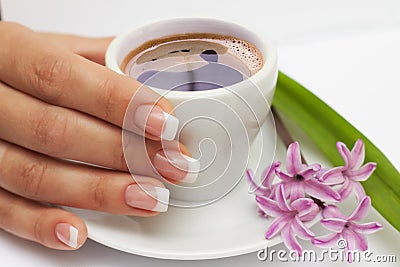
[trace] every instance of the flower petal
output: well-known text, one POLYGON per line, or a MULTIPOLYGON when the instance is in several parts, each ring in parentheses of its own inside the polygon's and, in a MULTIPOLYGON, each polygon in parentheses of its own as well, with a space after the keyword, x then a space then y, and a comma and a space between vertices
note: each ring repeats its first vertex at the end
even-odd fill
POLYGON ((319 182, 315 179, 314 179, 309 180, 304 182, 304 186, 305 192, 314 197, 319 199, 323 201, 338 201, 341 199, 339 193, 337 192, 329 186, 321 183, 319 182))
POLYGON ((262 209, 261 210, 259 206, 257 210, 257 211, 260 216, 267 218, 268 216, 262 209))
POLYGON ((285 212, 281 210, 277 202, 273 200, 264 196, 256 196, 256 201, 258 205, 259 208, 267 215, 273 216, 274 217, 278 217, 283 215, 284 213, 285 212))
POLYGON ((280 216, 282 217, 277 217, 272 223, 267 230, 265 234, 265 238, 267 239, 271 239, 273 237, 282 230, 285 226, 289 224, 292 219, 292 217, 288 216, 280 216))
POLYGON ((290 226, 286 226, 288 227, 284 227, 281 231, 281 236, 284 243, 289 250, 292 250, 297 251, 298 255, 301 255, 302 253, 302 248, 296 239, 294 234, 290 226))
POLYGON ((284 186, 282 183, 281 185, 279 185, 276 191, 276 199, 277 203, 281 210, 286 211, 290 211, 292 210, 289 206, 287 202, 285 197, 284 186))
POLYGON ((269 197, 270 199, 275 200, 276 198, 276 193, 277 189, 281 183, 275 183, 277 184, 273 184, 271 188, 271 192, 269 197))
POLYGON ((370 162, 361 168, 357 170, 350 170, 346 171, 346 176, 352 180, 357 181, 364 181, 368 179, 375 170, 376 168, 376 163, 370 162))
POLYGON ((353 230, 358 233, 363 234, 370 234, 375 232, 383 228, 383 227, 380 223, 376 222, 372 222, 368 223, 360 224, 352 223, 351 226, 352 230, 353 230))
POLYGON ((246 169, 246 175, 249 186, 248 192, 252 194, 263 196, 268 196, 271 194, 271 190, 270 188, 262 187, 261 185, 257 185, 255 181, 254 180, 254 175, 252 171, 253 170, 248 169, 247 171, 246 169))
POLYGON ((303 169, 296 174, 298 174, 304 177, 304 180, 315 179, 316 177, 316 173, 321 170, 321 165, 319 164, 314 164, 307 166, 303 167, 303 169))
POLYGON ((315 235, 310 229, 306 227, 300 219, 296 216, 295 217, 291 224, 293 233, 297 235, 302 239, 308 240, 314 237, 315 235))
POLYGON ((368 244, 366 239, 363 235, 353 231, 350 229, 346 229, 346 230, 342 232, 343 239, 344 238, 347 242, 347 249, 350 250, 357 250, 364 251, 368 249, 368 244))
POLYGON ((291 182, 295 179, 293 177, 288 174, 287 174, 283 172, 278 168, 275 171, 277 176, 284 182, 291 182))
POLYGON ((265 187, 270 188, 274 179, 276 174, 275 171, 281 164, 280 162, 273 162, 270 166, 265 169, 262 174, 262 185, 265 187))
POLYGON ((304 198, 305 194, 304 187, 302 182, 292 182, 294 183, 290 183, 290 187, 288 188, 290 191, 290 202, 292 202, 300 198, 304 198))
POLYGON ((313 245, 320 247, 327 248, 331 247, 332 248, 337 246, 337 241, 340 239, 341 235, 340 233, 333 233, 322 236, 313 238, 311 242, 312 242, 313 245))
POLYGON ((347 220, 342 219, 338 218, 325 218, 327 219, 322 219, 320 222, 324 227, 332 231, 337 233, 341 233, 345 227, 347 220))
POLYGON ((348 262, 352 263, 354 259, 353 257, 353 253, 347 253, 356 250, 356 238, 352 231, 348 229, 345 230, 347 231, 343 231, 342 234, 343 239, 346 241, 345 245, 347 246, 343 249, 345 250, 348 262))
POLYGON ((351 215, 348 218, 349 221, 359 221, 366 217, 370 210, 371 204, 371 200, 369 196, 364 196, 366 197, 363 197, 358 205, 351 215))
POLYGON ((338 151, 342 157, 344 161, 344 169, 349 169, 349 165, 351 158, 351 154, 347 147, 344 143, 340 142, 337 142, 336 146, 338 150, 338 151))
POLYGON ((256 184, 254 180, 254 174, 252 170, 251 169, 247 169, 246 172, 246 176, 249 186, 249 188, 248 192, 251 193, 255 192, 258 186, 256 184))
POLYGON ((355 144, 351 152, 351 159, 349 163, 349 169, 354 170, 352 169, 357 169, 361 167, 364 161, 365 155, 365 147, 363 141, 360 139, 358 139, 355 144))
POLYGON ((308 198, 299 198, 291 203, 291 205, 290 205, 292 210, 296 210, 299 213, 306 211, 308 212, 311 207, 314 203, 312 199, 308 198))
POLYGON ((364 251, 368 249, 368 243, 366 237, 362 234, 352 231, 352 232, 355 237, 356 242, 356 246, 355 248, 361 251, 364 251))
POLYGON ((317 204, 314 203, 309 209, 305 211, 298 214, 298 218, 299 217, 301 221, 305 222, 313 220, 316 217, 320 210, 317 204))
POLYGON ((353 189, 356 196, 356 200, 359 201, 365 196, 366 196, 365 190, 364 189, 362 185, 358 182, 353 182, 353 189))
POLYGON ((356 246, 355 243, 355 238, 351 231, 346 229, 346 231, 343 231, 342 234, 343 239, 347 240, 346 241, 346 249, 349 250, 354 250, 356 246))
POLYGON ((293 143, 289 145, 287 152, 286 163, 286 169, 289 174, 294 175, 301 171, 302 167, 301 155, 300 151, 299 144, 298 142, 293 142, 293 143))
POLYGON ((344 181, 343 172, 342 174, 343 167, 336 167, 326 171, 319 175, 318 181, 323 182, 323 183, 329 185, 335 185, 343 183, 344 181))
POLYGON ((339 190, 338 191, 339 194, 342 200, 343 200, 349 197, 353 190, 353 183, 350 179, 346 178, 343 184, 339 190))
POLYGON ((323 218, 337 218, 346 220, 346 216, 344 216, 338 208, 338 207, 332 204, 327 206, 322 210, 322 214, 323 218))
POLYGON ((301 221, 308 221, 314 219, 317 214, 319 211, 319 209, 312 199, 308 198, 301 198, 296 200, 291 204, 291 206, 292 210, 296 210, 298 212, 297 215, 301 221))

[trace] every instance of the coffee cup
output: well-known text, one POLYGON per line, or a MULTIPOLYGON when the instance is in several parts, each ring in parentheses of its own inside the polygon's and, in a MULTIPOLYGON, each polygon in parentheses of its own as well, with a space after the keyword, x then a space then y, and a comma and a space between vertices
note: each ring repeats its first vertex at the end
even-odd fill
MULTIPOLYGON (((179 18, 160 21, 149 24, 120 35, 113 40, 106 53, 106 66, 122 75, 130 75, 126 65, 133 57, 132 52, 147 43, 153 43, 162 44, 163 40, 172 40, 179 45, 182 35, 186 41, 188 36, 199 39, 201 35, 207 39, 213 36, 217 39, 225 38, 253 45, 260 54, 259 67, 254 71, 246 74, 239 70, 234 70, 242 73, 244 78, 240 81, 228 85, 220 84, 215 87, 191 91, 186 90, 182 91, 174 90, 177 84, 166 88, 161 88, 156 84, 164 81, 165 73, 176 73, 180 71, 183 63, 167 66, 143 83, 170 101, 175 107, 174 113, 179 120, 179 128, 176 139, 185 144, 191 152, 193 157, 199 160, 200 164, 196 181, 190 184, 175 184, 164 181, 171 194, 170 204, 182 207, 196 207, 211 203, 229 194, 243 177, 248 166, 252 143, 268 117, 277 79, 277 52, 271 41, 238 24, 221 20, 205 18, 179 18)), ((201 76, 200 80, 190 81, 193 85, 197 82, 211 84, 219 83, 214 79, 217 72, 211 71, 206 73, 214 77, 201 76)), ((200 69, 206 65, 209 69, 215 62, 195 61, 200 66, 193 66, 193 70, 200 69)), ((275 146, 275 136, 271 136, 271 146, 275 146)), ((235 66, 226 66, 230 69, 235 69, 235 66)), ((129 168, 129 158, 126 159, 129 168)), ((263 137, 268 141, 268 136, 263 137)), ((169 75, 173 78, 178 76, 169 75)))

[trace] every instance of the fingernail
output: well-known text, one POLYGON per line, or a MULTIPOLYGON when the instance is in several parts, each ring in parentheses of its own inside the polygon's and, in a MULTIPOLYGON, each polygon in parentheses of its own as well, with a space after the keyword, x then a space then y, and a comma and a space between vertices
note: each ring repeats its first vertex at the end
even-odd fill
POLYGON ((67 223, 60 223, 56 225, 55 230, 57 238, 63 243, 67 245, 72 248, 78 248, 78 229, 67 223))
POLYGON ((164 140, 171 140, 175 139, 179 124, 179 120, 172 115, 163 111, 159 106, 155 105, 142 105, 137 108, 134 118, 134 122, 136 126, 148 133, 153 135, 159 137, 164 140))
POLYGON ((139 184, 133 184, 128 186, 125 192, 125 200, 128 205, 132 207, 142 209, 159 212, 163 212, 167 211, 168 207, 169 199, 169 190, 161 187, 157 187, 147 184, 137 185, 139 184))
POLYGON ((185 155, 177 151, 160 151, 155 154, 153 160, 153 164, 159 174, 165 178, 176 180, 186 183, 192 183, 196 181, 200 167, 200 162, 195 159, 185 155))

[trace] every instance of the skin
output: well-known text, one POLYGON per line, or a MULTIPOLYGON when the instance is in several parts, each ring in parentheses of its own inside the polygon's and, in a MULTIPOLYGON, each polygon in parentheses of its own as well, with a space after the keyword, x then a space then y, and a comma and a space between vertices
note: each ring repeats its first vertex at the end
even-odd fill
MULTIPOLYGON (((62 205, 119 214, 138 216, 154 216, 156 212, 135 208, 126 204, 124 195, 127 187, 135 183, 165 187, 158 179, 137 175, 133 179, 127 168, 122 150, 121 129, 126 109, 132 97, 142 85, 128 77, 119 75, 104 67, 104 53, 112 38, 87 38, 75 36, 35 32, 18 24, 0 21, 0 202, 0 228, 17 236, 37 242, 51 248, 63 250, 70 250, 74 249, 61 242, 55 234, 55 226, 59 223, 68 223, 78 229, 78 247, 82 246, 87 237, 87 230, 83 221, 72 213, 43 203, 62 205), (76 163, 75 161, 86 162, 93 165, 76 163)), ((168 101, 149 89, 143 87, 141 93, 135 100, 134 105, 156 104, 168 113, 172 112, 173 107, 168 101)), ((151 159, 161 148, 159 137, 146 133, 147 152, 151 159)), ((191 155, 181 143, 170 144, 185 154, 191 155)), ((140 138, 141 131, 132 129, 134 138, 140 138)), ((146 157, 141 150, 135 157, 146 157)))

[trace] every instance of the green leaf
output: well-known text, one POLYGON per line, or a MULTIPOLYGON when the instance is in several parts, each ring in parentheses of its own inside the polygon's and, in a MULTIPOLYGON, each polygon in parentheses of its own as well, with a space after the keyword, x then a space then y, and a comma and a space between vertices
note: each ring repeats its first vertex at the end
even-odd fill
POLYGON ((373 205, 396 229, 400 231, 400 174, 383 153, 369 140, 359 131, 324 102, 304 87, 280 71, 274 99, 272 105, 280 112, 297 124, 315 143, 331 163, 335 166, 343 165, 343 161, 336 149, 336 141, 344 142, 348 147, 352 147, 357 139, 361 139, 365 142, 366 156, 365 162, 377 162, 377 168, 371 177, 366 181, 362 183, 367 194, 371 197, 373 205))

